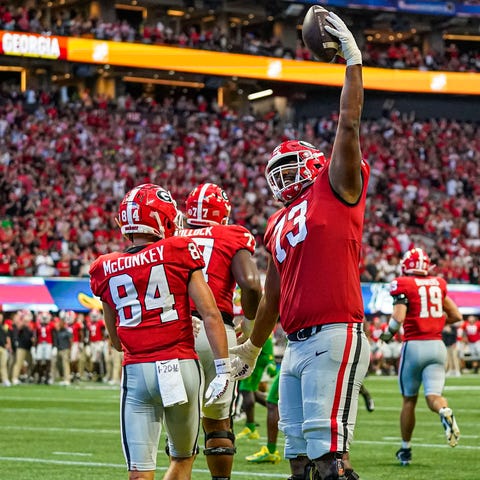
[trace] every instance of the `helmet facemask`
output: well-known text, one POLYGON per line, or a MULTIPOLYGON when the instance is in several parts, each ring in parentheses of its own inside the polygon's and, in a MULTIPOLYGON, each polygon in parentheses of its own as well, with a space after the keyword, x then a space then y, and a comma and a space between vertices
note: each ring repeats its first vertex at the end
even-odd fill
POLYGON ((309 151, 300 151, 287 153, 271 160, 267 166, 266 179, 275 197, 279 200, 287 203, 293 201, 303 190, 307 186, 313 183, 319 168, 314 165, 315 161, 315 156, 309 151))

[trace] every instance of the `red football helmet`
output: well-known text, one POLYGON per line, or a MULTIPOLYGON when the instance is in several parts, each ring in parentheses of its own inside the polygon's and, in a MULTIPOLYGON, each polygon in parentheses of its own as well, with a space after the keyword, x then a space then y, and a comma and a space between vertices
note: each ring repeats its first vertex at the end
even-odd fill
POLYGON ((122 234, 126 236, 137 233, 152 234, 160 238, 167 238, 173 236, 180 223, 181 213, 177 210, 176 203, 173 199, 168 191, 158 185, 150 184, 144 184, 136 187, 127 193, 120 204, 117 222, 121 229, 122 234))
POLYGON ((230 202, 225 192, 218 185, 211 183, 206 183, 198 186, 190 193, 186 201, 186 220, 189 225, 201 226, 221 224, 223 225, 228 224, 231 208, 230 202))
POLYGON ((428 275, 430 267, 430 259, 426 253, 420 248, 413 248, 405 253, 401 261, 401 266, 403 274, 428 275))
POLYGON ((275 148, 267 165, 265 174, 268 183, 275 197, 284 203, 288 203, 292 201, 302 192, 304 188, 312 183, 320 170, 325 164, 326 160, 324 154, 312 145, 304 141, 291 140, 282 143, 275 148))

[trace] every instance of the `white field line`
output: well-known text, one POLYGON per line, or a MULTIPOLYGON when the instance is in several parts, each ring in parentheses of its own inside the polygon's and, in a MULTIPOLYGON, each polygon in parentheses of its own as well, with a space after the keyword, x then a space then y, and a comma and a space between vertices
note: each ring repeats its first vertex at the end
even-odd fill
POLYGON ((104 434, 112 434, 119 435, 119 429, 104 429, 82 428, 76 428, 54 427, 38 427, 30 426, 8 425, 1 425, 2 430, 11 430, 30 431, 53 432, 79 433, 104 434))
MULTIPOLYGON (((2 430, 30 431, 49 432, 81 433, 92 434, 119 435, 119 429, 101 429, 79 428, 49 427, 20 426, 18 425, 2 425, 2 430)), ((384 436, 381 441, 371 441, 356 439, 355 438, 353 443, 358 444, 385 444, 396 445, 400 442, 400 437, 384 436)), ((430 448, 447 447, 443 442, 438 444, 416 444, 415 448, 420 447, 430 448)), ((460 444, 460 446, 465 449, 480 449, 480 445, 468 445, 460 444)), ((462 435, 461 439, 478 439, 480 435, 462 435)), ((284 437, 280 434, 277 442, 279 446, 284 446, 284 437)), ((420 443, 423 439, 417 436, 415 441, 420 443)), ((266 441, 266 437, 261 436, 259 440, 266 441)))
MULTIPOLYGON (((0 400, 11 401, 16 401, 23 402, 28 401, 38 403, 43 402, 50 403, 57 402, 61 402, 65 400, 63 398, 52 396, 41 398, 32 398, 26 400, 25 396, 21 396, 1 395, 1 389, 0 392, 0 400)), ((73 403, 99 404, 100 398, 82 398, 72 400, 73 403)), ((120 396, 119 395, 109 398, 102 397, 101 400, 102 404, 110 403, 114 404, 119 403, 120 396)))
MULTIPOLYGON (((121 468, 126 470, 125 464, 106 463, 96 462, 66 461, 68 460, 53 460, 37 458, 23 457, 10 457, 0 456, 0 461, 23 463, 38 463, 59 465, 68 466, 94 467, 115 468, 121 468)), ((279 475, 278 473, 257 473, 241 471, 235 471, 231 473, 237 476, 256 478, 274 478, 278 479, 279 475)), ((195 469, 194 467, 193 472, 198 473, 209 474, 208 469, 195 469)), ((167 467, 157 467, 157 471, 165 471, 167 467)))
MULTIPOLYGON (((41 408, 24 408, 20 407, 0 407, 0 412, 13 413, 19 414, 24 413, 38 413, 43 414, 46 412, 53 412, 58 415, 63 414, 67 416, 72 414, 72 408, 59 408, 54 406, 41 408)), ((102 416, 114 416, 118 417, 119 413, 116 411, 105 410, 107 411, 101 411, 102 416)), ((75 409, 75 414, 84 413, 89 414, 93 413, 91 409, 75 409)))
MULTIPOLYGON (((397 441, 372 441, 354 440, 352 444, 377 445, 392 445, 399 446, 400 437, 397 441)), ((436 449, 441 448, 445 448, 451 450, 453 448, 446 444, 419 444, 415 443, 415 449, 420 448, 428 448, 426 449, 432 448, 436 449)), ((480 450, 480 445, 466 445, 459 443, 457 449, 468 450, 480 450)))
POLYGON ((79 456, 93 456, 93 453, 72 452, 55 451, 51 453, 54 455, 79 456))

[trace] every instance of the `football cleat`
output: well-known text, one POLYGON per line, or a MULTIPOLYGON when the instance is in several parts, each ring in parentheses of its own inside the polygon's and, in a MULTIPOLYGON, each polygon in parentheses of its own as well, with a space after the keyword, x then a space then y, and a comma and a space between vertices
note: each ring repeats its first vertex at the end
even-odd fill
POLYGON ((372 412, 375 410, 375 406, 373 398, 371 397, 369 393, 361 393, 364 399, 366 408, 368 412, 372 412))
POLYGON ((252 431, 249 427, 246 426, 236 437, 237 441, 239 439, 245 438, 249 440, 255 440, 260 438, 259 432, 256 430, 252 431))
POLYGON ((442 407, 439 412, 441 422, 445 430, 445 434, 447 439, 448 444, 452 447, 454 447, 458 444, 458 440, 460 436, 460 431, 455 419, 454 415, 452 411, 449 407, 442 407))
POLYGON ((412 455, 411 448, 400 448, 396 453, 396 457, 400 462, 402 466, 407 466, 411 463, 412 457, 412 455))
POLYGON ((252 463, 271 463, 276 464, 281 461, 281 457, 278 451, 271 453, 266 446, 262 446, 260 451, 246 457, 246 461, 252 463))

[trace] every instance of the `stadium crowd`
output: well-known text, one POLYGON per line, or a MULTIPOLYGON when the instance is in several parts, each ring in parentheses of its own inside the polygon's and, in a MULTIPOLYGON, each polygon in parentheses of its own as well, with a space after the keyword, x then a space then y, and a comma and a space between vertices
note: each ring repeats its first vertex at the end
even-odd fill
MULTIPOLYGON (((154 23, 143 23, 136 28, 125 20, 107 22, 100 18, 89 18, 74 10, 65 9, 48 21, 43 17, 41 11, 33 8, 17 7, 4 2, 0 6, 0 29, 15 31, 39 33, 49 35, 73 36, 125 42, 139 42, 147 44, 169 45, 218 51, 223 51, 301 60, 315 60, 300 39, 289 45, 276 36, 264 38, 268 28, 253 29, 245 29, 239 39, 233 30, 223 29, 217 26, 206 28, 195 26, 184 26, 178 33, 169 24, 168 19, 159 20, 154 23)), ((364 65, 385 68, 474 72, 480 72, 480 53, 478 49, 464 48, 452 42, 445 46, 444 51, 423 48, 420 42, 396 41, 389 43, 377 43, 366 41, 362 51, 364 65)))
MULTIPOLYGON (((114 101, 88 95, 63 102, 59 93, 30 90, 23 94, 14 89, 2 89, 0 99, 0 275, 87 276, 89 265, 99 254, 119 248, 123 242, 114 222, 116 204, 128 190, 137 183, 152 182, 168 187, 182 208, 187 194, 197 184, 210 180, 224 187, 233 202, 232 220, 254 232, 259 247, 256 259, 261 270, 265 267, 262 239, 267 219, 278 207, 267 190, 264 170, 270 151, 278 142, 300 135, 329 155, 337 119, 336 111, 328 118, 311 118, 303 123, 299 132, 292 125, 279 123, 276 116, 239 115, 204 98, 165 98, 162 103, 125 96, 114 101)), ((420 121, 391 109, 380 119, 363 121, 362 144, 364 157, 372 167, 365 225, 362 280, 388 282, 399 273, 399 259, 413 243, 426 249, 440 274, 450 283, 478 283, 480 268, 480 141, 479 126, 472 123, 443 119, 420 121)))

